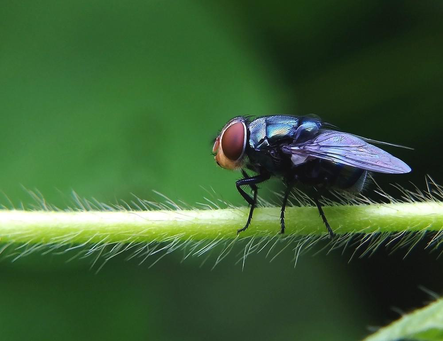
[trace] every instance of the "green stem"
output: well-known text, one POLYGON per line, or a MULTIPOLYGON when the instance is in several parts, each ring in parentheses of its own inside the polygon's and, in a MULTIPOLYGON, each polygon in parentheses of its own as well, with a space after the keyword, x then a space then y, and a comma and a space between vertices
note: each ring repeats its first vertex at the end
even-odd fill
MULTIPOLYGON (((88 211, 74 212, 6 210, 0 211, 0 242, 40 243, 45 244, 57 243, 138 242, 164 241, 174 237, 184 240, 223 239, 232 239, 236 237, 236 231, 245 224, 248 213, 247 207, 237 209, 136 211, 88 211)), ((410 203, 328 206, 323 209, 336 234, 357 233, 417 231, 440 231, 443 226, 443 207, 441 202, 410 203)), ((324 235, 326 231, 315 207, 289 207, 286 211, 286 235, 324 235)), ((280 208, 257 208, 251 226, 242 236, 275 236, 280 230, 279 220, 280 208)))

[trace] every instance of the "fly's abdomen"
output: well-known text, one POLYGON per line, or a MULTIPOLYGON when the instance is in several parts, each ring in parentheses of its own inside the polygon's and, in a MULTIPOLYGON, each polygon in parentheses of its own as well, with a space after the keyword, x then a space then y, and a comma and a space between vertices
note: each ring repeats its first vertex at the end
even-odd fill
POLYGON ((362 169, 345 166, 342 164, 336 164, 333 166, 337 169, 337 173, 335 174, 335 178, 332 184, 332 187, 353 192, 361 192, 365 185, 367 178, 368 172, 362 169))
POLYGON ((302 183, 322 188, 325 187, 344 190, 354 192, 360 192, 363 188, 367 179, 368 172, 365 170, 344 165, 339 163, 335 163, 319 159, 315 159, 299 166, 294 169, 294 173, 297 179, 302 183))

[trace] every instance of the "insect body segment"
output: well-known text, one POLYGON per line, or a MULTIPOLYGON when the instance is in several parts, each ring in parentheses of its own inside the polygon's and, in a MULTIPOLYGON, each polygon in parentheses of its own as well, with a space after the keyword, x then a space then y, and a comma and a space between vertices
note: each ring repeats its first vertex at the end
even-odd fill
MULTIPOLYGON (((292 187, 297 183, 311 186, 318 191, 331 188, 358 192, 362 190, 369 171, 382 173, 397 174, 407 173, 411 171, 410 167, 402 161, 381 149, 367 142, 364 138, 334 130, 326 129, 326 125, 318 118, 276 115, 260 117, 251 121, 243 117, 236 117, 227 123, 215 141, 213 148, 216 161, 221 168, 232 169, 240 169, 244 178, 236 182, 236 187, 245 200, 251 205, 246 225, 237 232, 243 231, 249 227, 257 200, 257 185, 273 176, 281 177, 287 186, 281 210, 281 233, 285 231, 285 220, 284 215, 287 199, 292 187), (253 193, 253 198, 243 190, 242 186, 249 186, 253 193), (258 174, 250 177, 244 168, 254 171, 258 174)), ((314 200, 330 236, 334 235, 330 227, 317 197, 314 200)))

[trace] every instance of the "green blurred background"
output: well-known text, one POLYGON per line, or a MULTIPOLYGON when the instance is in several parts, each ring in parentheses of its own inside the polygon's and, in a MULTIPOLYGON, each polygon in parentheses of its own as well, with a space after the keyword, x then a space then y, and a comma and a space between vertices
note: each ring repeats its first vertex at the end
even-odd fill
MULTIPOLYGON (((409 187, 410 180, 423 189, 426 173, 442 184, 442 1, 301 1, 290 4, 252 1, 63 1, 3 1, 0 6, 0 138, 1 148, 0 189, 5 195, 1 202, 17 206, 33 201, 23 188, 40 191, 47 201, 63 208, 71 204, 71 191, 109 203, 140 198, 161 201, 151 190, 157 190, 176 201, 201 202, 211 188, 224 199, 238 205, 244 205, 233 184, 240 175, 217 168, 211 155, 212 140, 227 120, 238 115, 315 114, 351 133, 414 147, 414 151, 399 149, 391 151, 410 165, 414 172, 404 176, 380 176, 376 179, 387 191, 392 181, 409 187)), ((252 340, 358 340, 372 329, 400 316, 398 309, 407 311, 431 299, 421 288, 442 293, 442 257, 423 250, 426 240, 404 259, 406 250, 391 254, 382 247, 373 257, 348 261, 353 250, 302 257, 294 270, 291 247, 271 263, 261 254, 249 257, 244 271, 237 262, 240 247, 212 271, 215 259, 189 259, 182 263, 182 252, 173 253, 149 269, 150 260, 140 266, 137 260, 125 261, 125 255, 112 260, 97 274, 91 258, 66 262, 72 255, 33 255, 14 261, 8 256, 0 262, 0 328, 2 340, 252 340)))

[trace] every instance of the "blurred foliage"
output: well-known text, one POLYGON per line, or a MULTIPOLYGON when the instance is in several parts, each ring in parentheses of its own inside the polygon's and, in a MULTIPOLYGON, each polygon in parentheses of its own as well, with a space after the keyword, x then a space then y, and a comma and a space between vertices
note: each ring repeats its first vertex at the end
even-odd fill
MULTIPOLYGON (((227 120, 236 115, 299 114, 314 113, 344 130, 368 137, 415 147, 415 151, 397 149, 394 153, 413 167, 413 174, 397 177, 377 177, 378 182, 422 183, 427 173, 442 184, 442 2, 432 1, 319 2, 301 1, 290 4, 249 1, 210 2, 196 1, 166 2, 71 1, 36 1, 2 2, 0 14, 0 98, 1 190, 15 207, 30 200, 24 188, 40 190, 46 200, 63 208, 71 203, 70 191, 105 202, 132 201, 133 194, 145 199, 162 200, 151 191, 157 190, 176 201, 201 202, 211 187, 226 201, 243 204, 233 184, 238 175, 216 168, 211 155, 212 140, 227 120)), ((370 259, 348 261, 349 254, 302 258, 297 268, 293 270, 291 249, 271 264, 262 255, 254 256, 244 272, 235 263, 235 254, 212 271, 210 266, 198 267, 203 260, 188 260, 180 265, 181 254, 167 258, 150 270, 122 257, 105 266, 96 276, 89 268, 91 260, 65 263, 68 258, 60 255, 32 256, 12 263, 7 258, 1 263, 0 326, 5 340, 145 339, 192 340, 200 339, 355 340, 366 336, 369 325, 383 325, 397 316, 389 308, 412 309, 428 297, 417 289, 419 284, 434 291, 442 291, 442 261, 418 248, 404 261, 402 251, 389 258, 383 250, 370 259)))
POLYGON ((443 340, 443 304, 442 299, 438 299, 424 307, 403 315, 400 319, 381 329, 374 334, 364 340, 365 341, 382 341, 408 339, 406 340, 429 341, 439 341, 443 340))

